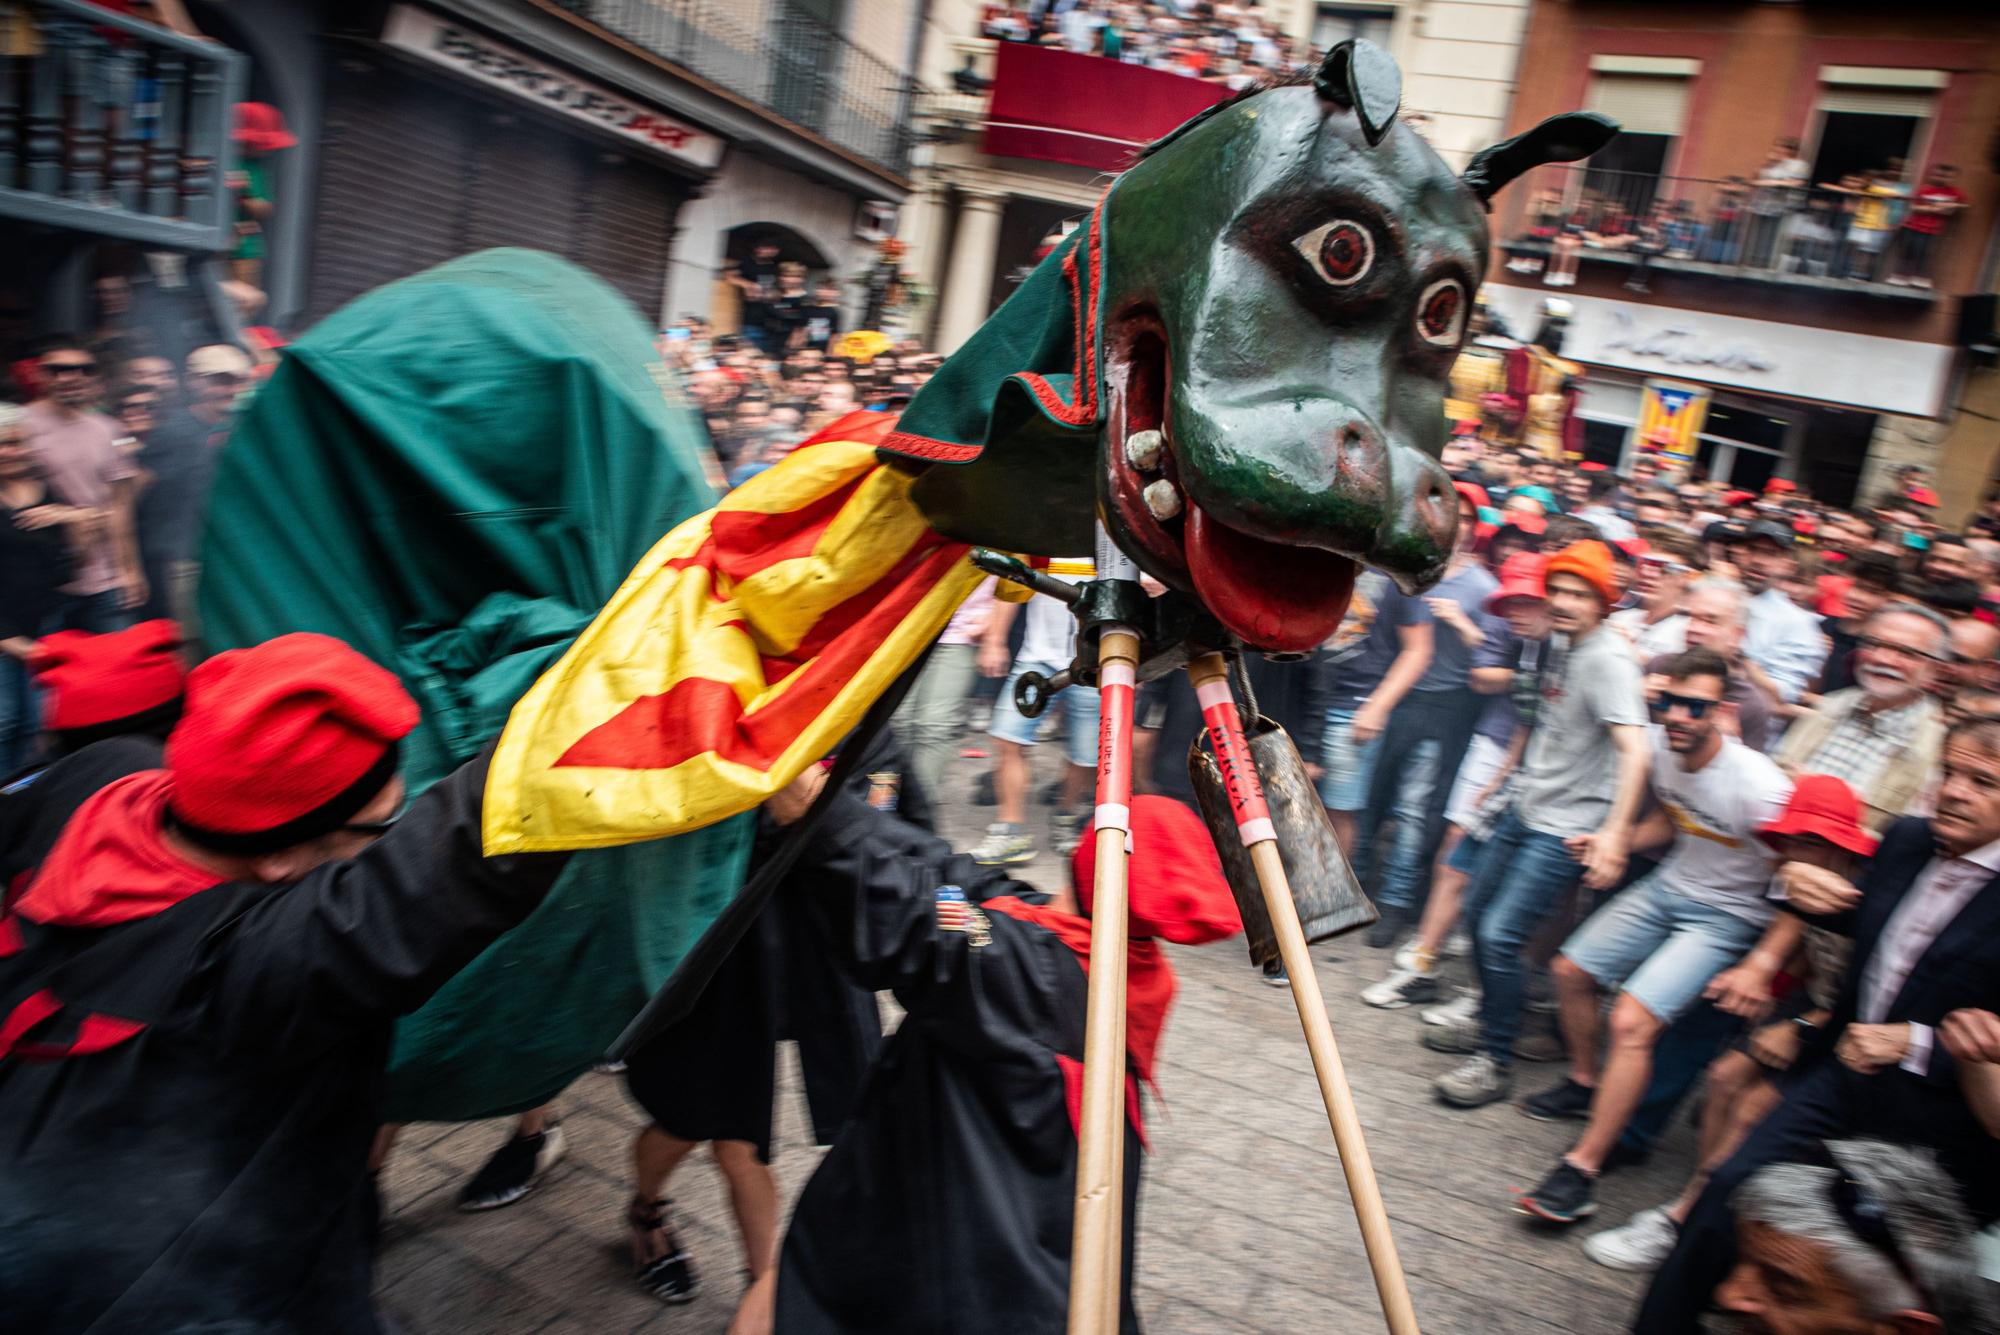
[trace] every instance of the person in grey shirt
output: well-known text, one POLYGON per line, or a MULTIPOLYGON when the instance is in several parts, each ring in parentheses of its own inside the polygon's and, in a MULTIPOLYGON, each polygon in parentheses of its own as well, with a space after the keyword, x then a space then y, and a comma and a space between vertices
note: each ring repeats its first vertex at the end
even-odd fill
POLYGON ((1543 580, 1557 643, 1543 676, 1536 720, 1516 781, 1514 806, 1501 816, 1483 849, 1466 894, 1461 917, 1472 938, 1482 997, 1479 1015, 1462 1023, 1426 1026, 1423 1042, 1436 1050, 1469 1054, 1464 1064, 1435 1082, 1437 1096, 1452 1107, 1474 1108, 1507 1096, 1525 989, 1522 947, 1562 908, 1580 878, 1594 890, 1615 886, 1625 868, 1629 828, 1644 788, 1649 752, 1640 676, 1621 636, 1604 631, 1604 619, 1618 596, 1610 551, 1602 542, 1586 541, 1570 545, 1549 561, 1543 580))

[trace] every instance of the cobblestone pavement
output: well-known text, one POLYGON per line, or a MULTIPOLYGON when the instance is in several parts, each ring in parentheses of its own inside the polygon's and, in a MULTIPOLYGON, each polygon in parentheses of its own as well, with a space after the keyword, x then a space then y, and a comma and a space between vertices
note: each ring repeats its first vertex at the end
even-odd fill
MULTIPOLYGON (((1288 990, 1264 986, 1237 941, 1172 954, 1182 983, 1165 1040, 1140 1210, 1138 1305, 1152 1335, 1381 1331, 1370 1275, 1288 990)), ((1643 1282, 1593 1265, 1580 1253, 1581 1236, 1672 1196, 1692 1157, 1692 1135, 1682 1119, 1649 1165, 1608 1176, 1600 1190, 1601 1217, 1565 1235, 1543 1231, 1509 1210, 1510 1188, 1532 1187, 1567 1143, 1572 1127, 1531 1122, 1509 1103, 1458 1113, 1435 1103, 1428 1083, 1456 1060, 1417 1046, 1417 1012, 1371 1010, 1356 995, 1387 963, 1353 937, 1317 945, 1313 952, 1426 1335, 1598 1334, 1624 1330, 1643 1282)), ((702 1153, 681 1168, 670 1189, 702 1282, 695 1303, 665 1308, 630 1285, 621 1216, 629 1191, 629 1143, 641 1120, 617 1077, 588 1075, 561 1100, 570 1154, 538 1190, 514 1207, 475 1216, 453 1210, 456 1188, 508 1133, 503 1123, 410 1127, 384 1180, 385 1225, 377 1288, 384 1307, 409 1335, 499 1332, 721 1332, 742 1286, 741 1258, 719 1173, 702 1153)), ((816 1164, 789 1045, 782 1049, 774 1170, 787 1204, 816 1164)), ((943 826, 961 848, 974 841, 991 811, 966 800, 980 761, 961 761, 949 781, 943 826)), ((1518 1066, 1516 1097, 1559 1079, 1560 1066, 1518 1066)), ((1028 882, 1061 874, 1047 851, 1018 874, 1028 882)))

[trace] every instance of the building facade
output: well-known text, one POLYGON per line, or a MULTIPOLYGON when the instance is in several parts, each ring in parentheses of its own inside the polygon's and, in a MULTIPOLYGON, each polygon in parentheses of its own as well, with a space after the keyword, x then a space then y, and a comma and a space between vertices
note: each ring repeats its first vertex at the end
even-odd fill
MULTIPOLYGON (((974 0, 934 0, 928 5, 919 70, 925 92, 917 102, 916 192, 905 212, 899 238, 909 245, 908 263, 934 299, 914 324, 946 352, 954 348, 1005 298, 1048 244, 1091 208, 1134 148, 1203 104, 1202 93, 1170 86, 1175 79, 1210 90, 1207 101, 1227 95, 1228 87, 1155 70, 1114 75, 1063 61, 1004 59, 1001 47, 1029 34, 1024 6, 1019 21, 994 20, 994 7, 974 0), (1056 127, 1053 135, 1020 135, 1023 122, 1056 127)), ((1405 71, 1403 115, 1455 165, 1503 135, 1529 6, 1527 0, 1396 0, 1392 3, 1317 3, 1313 0, 1283 0, 1248 11, 1283 38, 1283 45, 1255 43, 1262 64, 1237 76, 1269 72, 1353 36, 1388 48, 1405 71)), ((1105 42, 1066 34, 1054 19, 1036 42, 1047 51, 1105 42)), ((1129 37, 1115 58, 1127 64, 1143 54, 1129 37)), ((1229 59, 1248 59, 1249 42, 1229 59)))
POLYGON ((1581 404, 1587 455, 1614 464, 1638 448, 1651 390, 1691 388, 1706 404, 1693 461, 1716 478, 1754 490, 1774 475, 1799 480, 1836 503, 1875 496, 1896 464, 1913 462, 1956 475, 1945 446, 1992 454, 1992 436, 1954 430, 1969 371, 1961 328, 1965 296, 1991 291, 2000 100, 2000 9, 1971 3, 1892 11, 1809 5, 1634 7, 1595 0, 1535 0, 1520 60, 1543 75, 1519 87, 1508 130, 1581 106, 1618 118, 1625 132, 1586 165, 1545 168, 1509 192, 1494 217, 1496 250, 1488 301, 1518 336, 1533 334, 1552 295, 1573 307, 1562 351, 1588 372, 1581 404))

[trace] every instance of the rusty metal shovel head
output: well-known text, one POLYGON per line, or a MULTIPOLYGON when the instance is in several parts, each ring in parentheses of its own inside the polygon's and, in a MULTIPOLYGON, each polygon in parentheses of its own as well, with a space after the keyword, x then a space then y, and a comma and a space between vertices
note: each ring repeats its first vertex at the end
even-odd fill
MULTIPOLYGON (((1294 742, 1284 728, 1265 716, 1246 723, 1246 736, 1276 831, 1278 846, 1306 939, 1312 943, 1373 924, 1380 916, 1354 875, 1294 742)), ((1261 966, 1278 956, 1277 940, 1248 849, 1242 843, 1221 774, 1204 729, 1189 747, 1189 769, 1198 805, 1219 853, 1228 883, 1239 907, 1252 963, 1261 966)))

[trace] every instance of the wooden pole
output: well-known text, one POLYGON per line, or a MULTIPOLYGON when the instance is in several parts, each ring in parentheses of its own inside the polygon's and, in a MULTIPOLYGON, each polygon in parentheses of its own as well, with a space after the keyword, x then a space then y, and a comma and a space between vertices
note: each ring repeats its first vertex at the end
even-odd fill
POLYGON ((1100 751, 1095 818, 1096 859, 1091 919, 1091 945, 1068 1316, 1068 1335, 1117 1335, 1122 1293, 1122 1198, 1126 1068, 1126 966, 1128 931, 1128 874, 1126 841, 1130 826, 1132 727, 1139 637, 1127 627, 1105 626, 1099 640, 1100 751))
POLYGON ((1244 845, 1251 855, 1308 1046, 1388 1328, 1392 1335, 1419 1335, 1418 1324, 1360 1122, 1316 976, 1262 790, 1230 689, 1225 661, 1218 653, 1198 657, 1188 665, 1244 845))

